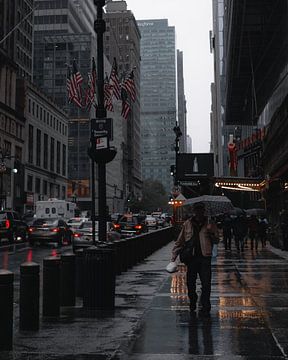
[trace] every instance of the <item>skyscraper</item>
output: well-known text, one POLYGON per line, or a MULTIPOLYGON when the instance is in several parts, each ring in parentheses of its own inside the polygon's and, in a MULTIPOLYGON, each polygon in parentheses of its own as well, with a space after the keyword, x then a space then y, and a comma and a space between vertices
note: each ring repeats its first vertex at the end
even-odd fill
POLYGON ((177 101, 176 96, 176 59, 175 36, 175 28, 168 25, 168 19, 159 19, 155 20, 141 20, 137 22, 141 33, 141 128, 142 150, 142 169, 143 179, 150 179, 159 180, 163 185, 166 191, 170 193, 172 186, 172 178, 170 174, 170 166, 175 163, 175 152, 174 148, 175 140, 175 135, 173 131, 177 119, 176 106, 177 101))
POLYGON ((177 49, 177 84, 178 106, 178 121, 182 134, 179 145, 181 154, 182 153, 184 153, 188 152, 187 149, 187 120, 186 116, 187 114, 185 94, 184 90, 183 61, 183 52, 177 49))

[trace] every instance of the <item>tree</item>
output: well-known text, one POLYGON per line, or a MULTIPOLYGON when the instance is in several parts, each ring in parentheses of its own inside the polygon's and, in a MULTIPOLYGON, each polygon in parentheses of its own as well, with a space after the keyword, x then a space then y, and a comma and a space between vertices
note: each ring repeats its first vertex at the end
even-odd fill
POLYGON ((140 201, 135 199, 130 205, 130 207, 133 212, 144 211, 151 212, 156 210, 160 207, 165 212, 168 208, 168 195, 165 190, 163 184, 157 180, 148 179, 143 182, 142 198, 140 201))

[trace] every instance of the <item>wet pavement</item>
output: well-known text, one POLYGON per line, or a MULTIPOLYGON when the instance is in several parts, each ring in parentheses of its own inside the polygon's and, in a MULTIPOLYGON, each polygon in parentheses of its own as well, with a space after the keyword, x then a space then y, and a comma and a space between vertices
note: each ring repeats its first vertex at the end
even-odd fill
POLYGON ((0 360, 95 360, 118 359, 137 360, 240 359, 255 360, 264 359, 288 359, 288 266, 288 253, 269 247, 257 251, 246 248, 244 253, 239 253, 235 250, 225 253, 222 243, 219 245, 218 256, 212 260, 213 267, 211 303, 212 307, 210 317, 204 317, 199 314, 190 315, 185 280, 185 267, 180 265, 178 273, 169 274, 164 270, 169 260, 173 243, 169 244, 152 255, 143 262, 117 277, 115 311, 87 313, 83 308, 79 298, 75 308, 62 308, 60 319, 41 319, 40 331, 34 333, 18 331, 18 289, 19 285, 16 280, 14 348, 13 352, 0 353, 0 360))

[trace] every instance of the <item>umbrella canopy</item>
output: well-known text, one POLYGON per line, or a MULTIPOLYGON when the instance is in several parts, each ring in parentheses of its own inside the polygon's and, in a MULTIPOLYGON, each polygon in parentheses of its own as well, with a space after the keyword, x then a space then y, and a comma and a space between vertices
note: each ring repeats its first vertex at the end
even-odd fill
POLYGON ((206 210, 206 214, 209 216, 215 216, 219 214, 227 212, 231 210, 234 210, 234 207, 230 199, 229 199, 225 196, 203 195, 198 197, 188 199, 185 201, 183 206, 188 206, 193 205, 199 202, 201 202, 205 204, 206 210))
POLYGON ((247 209, 245 210, 247 215, 264 216, 265 216, 266 212, 264 209, 258 208, 254 208, 252 209, 247 209))
POLYGON ((230 215, 239 216, 244 215, 246 214, 245 210, 238 207, 236 207, 233 209, 228 211, 227 213, 230 215))

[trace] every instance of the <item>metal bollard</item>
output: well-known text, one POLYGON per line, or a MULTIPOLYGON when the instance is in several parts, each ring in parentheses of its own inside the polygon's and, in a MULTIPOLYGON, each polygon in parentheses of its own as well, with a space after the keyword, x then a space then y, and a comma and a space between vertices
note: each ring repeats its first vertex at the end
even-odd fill
POLYGON ((0 351, 5 351, 12 350, 13 346, 13 288, 14 274, 8 270, 0 269, 0 320, 1 318, 0 325, 0 351))
POLYGON ((26 262, 20 265, 20 302, 19 307, 20 315, 19 324, 20 330, 28 330, 35 331, 39 330, 39 305, 40 283, 39 276, 40 268, 39 264, 32 262, 26 262))
POLYGON ((75 257, 76 276, 76 296, 79 297, 83 297, 83 292, 84 274, 83 276, 84 270, 84 254, 83 249, 78 249, 80 250, 75 251, 76 259, 75 257))
POLYGON ((61 273, 60 296, 60 304, 63 306, 75 306, 75 255, 72 253, 61 254, 61 273))
POLYGON ((50 256, 43 259, 43 316, 55 316, 53 317, 59 316, 60 312, 60 259, 61 258, 57 257, 50 256))
POLYGON ((115 303, 115 250, 105 246, 98 247, 92 246, 84 251, 84 274, 85 282, 83 296, 83 306, 87 309, 99 309, 110 310, 114 309, 115 303))

